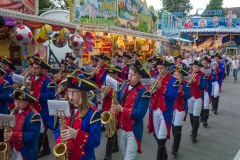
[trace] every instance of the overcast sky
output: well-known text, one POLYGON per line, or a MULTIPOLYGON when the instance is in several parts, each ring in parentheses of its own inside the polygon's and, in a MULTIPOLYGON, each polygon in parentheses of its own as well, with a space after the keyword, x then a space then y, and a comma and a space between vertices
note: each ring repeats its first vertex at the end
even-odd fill
MULTIPOLYGON (((209 0, 190 0, 190 1, 193 6, 193 10, 189 13, 194 14, 196 13, 196 9, 201 8, 205 9, 206 6, 209 2, 209 0)), ((236 7, 240 7, 240 0, 224 0, 223 4, 223 8, 228 7, 226 8, 236 7)), ((160 0, 146 0, 148 5, 148 6, 153 5, 155 9, 159 9, 162 8, 162 4, 160 0)), ((203 11, 199 11, 200 14, 203 11)))

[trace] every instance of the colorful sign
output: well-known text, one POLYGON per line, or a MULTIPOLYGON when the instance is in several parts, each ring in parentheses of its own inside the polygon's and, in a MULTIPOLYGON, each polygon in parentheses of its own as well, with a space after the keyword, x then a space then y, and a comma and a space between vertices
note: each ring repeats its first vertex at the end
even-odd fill
POLYGON ((203 10, 205 11, 201 14, 205 16, 213 15, 218 16, 222 16, 223 15, 223 11, 221 10, 203 10))
POLYGON ((77 27, 77 29, 84 30, 93 31, 97 31, 100 32, 98 31, 105 32, 109 31, 108 26, 104 25, 91 25, 83 24, 79 24, 77 27))
POLYGON ((183 17, 183 12, 171 12, 172 15, 176 15, 178 17, 183 17))
POLYGON ((182 22, 180 18, 179 18, 175 15, 169 12, 165 11, 162 14, 162 22, 161 20, 162 28, 162 35, 170 38, 178 37, 178 33, 180 33, 182 28, 182 22))

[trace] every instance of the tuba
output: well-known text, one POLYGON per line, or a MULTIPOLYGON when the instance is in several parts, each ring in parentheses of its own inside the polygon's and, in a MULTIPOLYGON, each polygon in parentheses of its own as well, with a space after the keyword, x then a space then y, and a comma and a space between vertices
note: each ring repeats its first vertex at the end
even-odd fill
MULTIPOLYGON (((54 155, 55 155, 57 160, 68 160, 69 158, 68 150, 67 145, 67 141, 62 141, 62 142, 54 146, 53 151, 54 155)), ((62 131, 66 128, 66 124, 65 117, 66 117, 64 111, 57 111, 57 114, 59 118, 60 130, 60 136, 62 135, 62 131)))
MULTIPOLYGON (((115 134, 116 130, 116 119, 115 112, 111 110, 108 112, 106 111, 101 114, 102 119, 102 123, 103 123, 106 129, 106 136, 109 138, 113 136, 115 134)), ((116 104, 118 103, 117 100, 117 93, 114 89, 113 91, 112 100, 112 104, 116 104)))
MULTIPOLYGON (((3 160, 9 160, 10 158, 10 148, 9 141, 5 141, 5 139, 3 143, 2 141, 0 144, 0 159, 3 160)), ((3 122, 3 125, 2 125, 4 128, 4 133, 10 133, 10 123, 8 122, 3 122)))

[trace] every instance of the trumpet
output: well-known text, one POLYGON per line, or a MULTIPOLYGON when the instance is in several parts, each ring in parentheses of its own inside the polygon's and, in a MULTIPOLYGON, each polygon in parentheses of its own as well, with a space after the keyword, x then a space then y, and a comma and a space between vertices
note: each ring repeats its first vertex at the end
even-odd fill
POLYGON ((196 74, 194 73, 192 74, 191 75, 191 79, 189 79, 188 83, 191 83, 192 81, 196 76, 196 74))
POLYGON ((27 76, 29 74, 29 70, 27 68, 22 74, 23 76, 27 76))
POLYGON ((156 92, 156 87, 158 83, 162 81, 162 77, 163 76, 159 75, 156 80, 150 88, 149 91, 152 95, 154 92, 156 92))
POLYGON ((62 77, 63 73, 61 70, 60 72, 56 74, 53 80, 53 82, 57 82, 60 77, 62 77))
POLYGON ((101 101, 106 97, 107 93, 107 91, 111 88, 108 86, 107 85, 101 94, 100 94, 98 99, 97 102, 99 104, 101 104, 101 101))

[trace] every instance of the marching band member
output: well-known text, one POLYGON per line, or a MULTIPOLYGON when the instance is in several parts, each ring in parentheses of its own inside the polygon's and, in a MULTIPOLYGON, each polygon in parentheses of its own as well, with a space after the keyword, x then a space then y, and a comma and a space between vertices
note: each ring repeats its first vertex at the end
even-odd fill
POLYGON ((152 109, 153 113, 152 115, 153 117, 151 122, 149 122, 149 131, 153 131, 151 128, 153 128, 154 126, 154 132, 155 130, 154 136, 157 142, 158 146, 157 156, 157 160, 163 160, 168 158, 166 146, 167 139, 170 139, 170 131, 172 122, 173 106, 178 94, 179 82, 178 80, 171 75, 168 71, 168 67, 174 64, 173 62, 167 60, 166 58, 162 57, 157 57, 156 62, 156 63, 158 70, 161 74, 158 75, 156 81, 156 90, 152 98, 152 100, 150 104, 150 108, 152 109))
POLYGON ((76 65, 75 65, 73 61, 76 59, 70 52, 67 52, 65 58, 66 62, 67 60, 68 65, 68 69, 74 69, 76 65))
POLYGON ((70 100, 72 105, 74 106, 71 111, 71 117, 66 117, 66 129, 62 130, 61 138, 60 135, 60 128, 59 126, 55 133, 56 144, 60 143, 62 139, 62 141, 67 141, 68 150, 69 154, 69 159, 78 160, 96 160, 95 154, 93 149, 96 148, 100 145, 101 133, 101 115, 100 113, 89 100, 88 96, 86 91, 90 90, 94 90, 98 87, 95 83, 89 80, 85 79, 83 75, 76 76, 74 75, 68 75, 67 79, 62 82, 62 85, 68 89, 67 92, 66 100, 70 100))
POLYGON ((225 72, 225 68, 223 64, 223 63, 220 62, 220 58, 221 60, 222 58, 219 52, 217 52, 211 57, 214 58, 214 62, 218 63, 218 70, 217 79, 218 85, 220 89, 219 91, 216 83, 213 84, 212 103, 213 108, 212 111, 214 111, 214 114, 217 114, 219 99, 219 95, 221 91, 222 85, 222 81, 223 75, 225 72))
POLYGON ((112 110, 117 112, 117 116, 118 122, 117 126, 119 138, 120 148, 122 152, 123 159, 128 160, 135 160, 137 152, 141 154, 141 143, 143 132, 143 119, 147 111, 149 103, 151 98, 151 94, 145 89, 143 85, 140 81, 141 78, 150 78, 150 75, 146 68, 138 58, 133 65, 129 69, 129 83, 123 84, 121 89, 118 95, 119 104, 117 105, 112 104, 112 110))
POLYGON ((54 126, 54 117, 49 115, 48 107, 47 104, 47 100, 50 100, 55 98, 56 86, 46 74, 43 69, 49 69, 52 67, 42 59, 39 54, 35 54, 34 56, 35 58, 33 67, 34 71, 34 75, 31 80, 32 84, 30 91, 30 94, 38 98, 40 100, 37 102, 32 102, 31 105, 41 116, 42 117, 41 130, 40 136, 38 140, 38 149, 39 155, 38 153, 38 158, 51 154, 51 150, 50 150, 48 138, 47 133, 47 129, 49 128, 52 130, 54 126), (43 150, 40 151, 41 147, 43 147, 43 150))
POLYGON ((114 54, 114 55, 116 62, 114 63, 122 63, 122 59, 121 61, 122 57, 118 52, 114 54))
POLYGON ((204 98, 203 107, 204 107, 202 111, 200 117, 201 115, 200 122, 202 119, 203 125, 205 128, 208 124, 207 121, 209 117, 209 105, 211 101, 210 96, 211 98, 212 90, 212 83, 216 81, 216 73, 211 71, 213 70, 209 68, 211 67, 209 65, 211 62, 211 58, 206 56, 204 56, 201 60, 202 65, 204 66, 203 69, 210 69, 211 72, 210 73, 208 72, 206 73, 204 72, 208 78, 208 81, 206 89, 204 91, 204 98))
POLYGON ((188 110, 188 100, 190 97, 190 85, 188 85, 187 81, 184 80, 184 76, 188 76, 189 74, 184 68, 180 66, 176 66, 174 69, 173 73, 173 77, 175 77, 179 82, 179 89, 178 93, 177 98, 174 104, 173 118, 172 125, 172 131, 174 139, 173 142, 172 148, 172 152, 171 153, 176 156, 178 152, 179 146, 181 140, 181 136, 182 126, 183 121, 185 121, 188 110))
POLYGON ((133 60, 135 61, 141 57, 142 55, 137 51, 139 50, 135 50, 133 54, 133 60))
POLYGON ((105 53, 101 53, 100 55, 96 55, 96 56, 99 60, 99 64, 97 73, 96 73, 92 79, 98 86, 100 89, 102 85, 105 80, 106 76, 105 71, 105 69, 107 65, 106 66, 106 61, 111 60, 110 56, 109 58, 108 55, 105 53))
MULTIPOLYGON (((106 146, 106 150, 104 160, 111 160, 112 158, 112 153, 119 151, 118 140, 117 133, 116 133, 110 138, 108 138, 106 146)), ((112 102, 112 98, 113 90, 111 87, 107 88, 107 86, 102 86, 102 90, 108 89, 102 103, 102 110, 103 112, 108 111, 111 109, 112 102)), ((119 82, 120 83, 124 82, 118 76, 118 74, 122 72, 121 67, 112 65, 105 69, 107 74, 108 75, 119 82)))
POLYGON ((158 74, 158 72, 157 67, 156 69, 154 63, 156 60, 156 56, 155 55, 153 56, 149 58, 148 58, 147 62, 148 61, 149 72, 150 72, 151 77, 159 75, 158 74))
POLYGON ((129 52, 128 51, 124 51, 122 57, 122 72, 120 78, 125 81, 126 79, 127 81, 128 77, 129 67, 127 66, 127 62, 128 63, 131 58, 132 60, 132 58, 129 52))
POLYGON ((197 133, 199 126, 199 120, 200 114, 202 107, 204 95, 204 90, 206 89, 208 77, 202 72, 201 71, 201 67, 203 67, 203 66, 200 61, 196 60, 194 60, 194 62, 190 65, 192 65, 193 71, 191 74, 193 79, 189 80, 189 83, 191 83, 191 97, 188 101, 189 112, 191 125, 192 127, 191 135, 193 142, 195 142, 197 137, 197 133))
MULTIPOLYGON (((9 96, 11 93, 11 86, 4 78, 4 76, 6 72, 1 68, 0 69, 0 114, 8 114, 8 104, 9 96)), ((3 142, 3 131, 4 130, 0 129, 0 142, 3 142)))
POLYGON ((12 128, 10 133, 5 133, 3 138, 7 141, 11 140, 10 141, 10 143, 13 149, 12 156, 13 156, 13 160, 34 160, 36 159, 37 151, 38 139, 40 135, 41 117, 38 112, 34 109, 32 107, 29 102, 37 102, 38 100, 37 98, 31 95, 25 86, 22 86, 21 89, 14 90, 13 94, 9 96, 14 99, 14 101, 15 107, 19 108, 18 109, 14 114, 15 119, 16 123, 14 128, 12 128))
MULTIPOLYGON (((10 65, 12 65, 12 60, 11 58, 7 58, 5 55, 4 57, 0 56, 0 61, 1 67, 5 72, 5 74, 4 79, 9 82, 9 83, 12 87, 13 83, 12 77, 11 75, 13 74, 13 70, 11 70, 10 65)), ((10 98, 9 97, 8 106, 11 110, 12 109, 14 108, 14 104, 12 99, 10 98)), ((11 88, 11 92, 12 94, 12 90, 11 88)))
POLYGON ((93 68, 97 67, 98 65, 99 59, 95 56, 94 55, 89 58, 91 58, 91 62, 90 66, 93 68))
POLYGON ((182 68, 187 71, 189 70, 189 69, 186 64, 182 62, 184 58, 179 54, 178 56, 174 57, 175 59, 176 57, 176 61, 175 65, 183 66, 182 67, 182 68))

